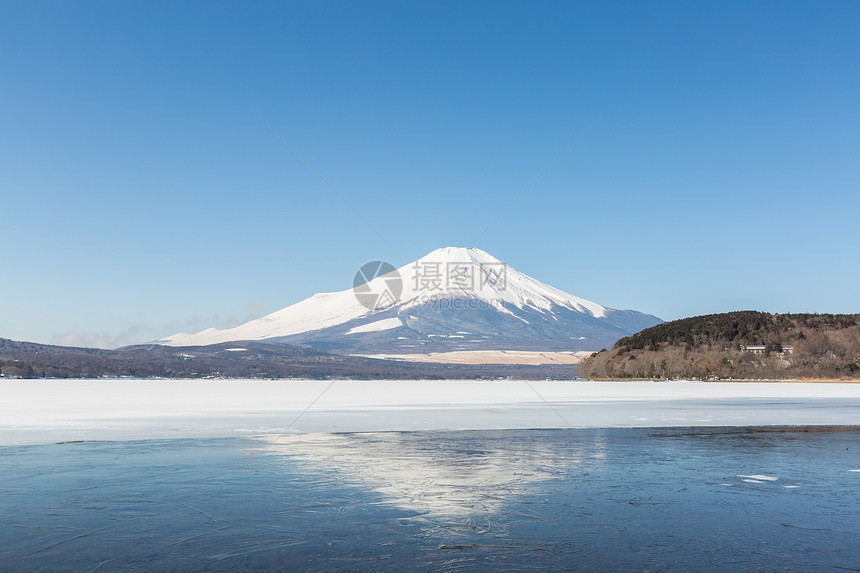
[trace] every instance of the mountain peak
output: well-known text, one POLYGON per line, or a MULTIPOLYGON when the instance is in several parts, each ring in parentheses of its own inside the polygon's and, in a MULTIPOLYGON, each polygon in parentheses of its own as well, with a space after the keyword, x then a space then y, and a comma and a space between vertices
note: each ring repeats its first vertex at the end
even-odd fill
POLYGON ((449 246, 434 250, 415 262, 448 262, 465 263, 472 262, 481 264, 490 263, 502 263, 498 259, 480 249, 472 247, 457 247, 449 246))
POLYGON ((482 250, 476 248, 456 247, 445 247, 433 251, 414 262, 400 268, 398 272, 403 281, 403 289, 399 301, 408 307, 420 305, 440 297, 463 296, 475 297, 496 306, 501 312, 510 312, 506 306, 522 309, 526 307, 542 311, 550 310, 554 306, 563 307, 597 317, 604 317, 610 309, 552 287, 524 274, 482 250))
POLYGON ((196 334, 180 333, 158 341, 163 344, 183 346, 242 340, 271 340, 292 343, 317 342, 339 348, 354 346, 361 339, 376 340, 385 333, 387 346, 415 349, 427 343, 439 344, 443 340, 473 348, 494 344, 533 345, 544 349, 551 339, 559 347, 599 348, 639 329, 659 323, 660 319, 632 311, 617 311, 578 297, 529 277, 482 250, 470 247, 442 247, 396 270, 379 262, 367 263, 375 270, 367 277, 363 266, 355 276, 366 279, 349 290, 319 294, 268 315, 227 330, 210 329, 196 334))

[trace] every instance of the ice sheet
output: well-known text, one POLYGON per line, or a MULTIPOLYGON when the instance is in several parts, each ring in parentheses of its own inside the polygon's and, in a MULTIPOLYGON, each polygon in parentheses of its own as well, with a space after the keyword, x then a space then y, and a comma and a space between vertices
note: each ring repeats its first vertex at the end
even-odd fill
POLYGON ((175 380, 1 380, 0 385, 0 444, 30 444, 77 440, 171 438, 322 432, 607 427, 735 426, 764 425, 854 425, 860 421, 860 385, 788 383, 440 381, 175 380))

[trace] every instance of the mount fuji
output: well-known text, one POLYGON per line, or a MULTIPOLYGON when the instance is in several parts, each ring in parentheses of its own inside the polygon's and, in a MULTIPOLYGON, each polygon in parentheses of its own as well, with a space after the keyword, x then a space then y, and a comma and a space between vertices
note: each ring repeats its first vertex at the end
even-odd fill
POLYGON ((167 346, 200 346, 237 341, 265 341, 307 346, 336 353, 406 355, 467 351, 490 351, 561 352, 592 351, 611 346, 616 340, 662 322, 655 316, 631 310, 615 310, 575 296, 531 278, 479 249, 447 247, 435 251, 398 269, 384 262, 367 263, 356 275, 353 289, 319 294, 275 312, 236 327, 222 330, 211 328, 195 334, 178 333, 156 342, 167 346))

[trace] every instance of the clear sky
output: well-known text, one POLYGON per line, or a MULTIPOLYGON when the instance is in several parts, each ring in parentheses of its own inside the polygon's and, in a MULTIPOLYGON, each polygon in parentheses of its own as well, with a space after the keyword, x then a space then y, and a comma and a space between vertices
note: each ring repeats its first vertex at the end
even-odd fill
POLYGON ((641 310, 667 319, 746 308, 777 312, 860 313, 860 2, 328 2, 4 2, 0 7, 0 240, 4 273, 0 279, 0 337, 45 342, 109 346, 155 339, 179 331, 231 326, 323 291, 349 289, 355 269, 368 260, 385 259, 399 267, 441 246, 477 246, 539 280, 606 306, 641 310), (257 114, 264 116, 389 243, 384 242, 275 135, 257 114), (481 231, 591 124, 591 129, 476 242, 481 231))

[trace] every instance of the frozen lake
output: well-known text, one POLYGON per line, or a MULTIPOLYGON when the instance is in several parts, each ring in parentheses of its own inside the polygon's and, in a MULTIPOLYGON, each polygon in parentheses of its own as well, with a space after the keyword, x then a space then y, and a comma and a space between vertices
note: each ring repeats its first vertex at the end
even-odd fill
POLYGON ((233 571, 237 570, 430 571, 557 569, 683 571, 857 570, 860 559, 860 384, 735 383, 312 381, 3 380, 0 391, 0 570, 89 571, 233 571))
POLYGON ((251 436, 260 434, 336 432, 634 427, 793 425, 850 425, 860 423, 860 384, 665 382, 377 381, 150 380, 4 380, 0 382, 0 445, 28 445, 80 440, 125 440, 174 438, 251 436))
POLYGON ((860 562, 860 431, 848 428, 689 428, 651 429, 631 428, 328 434, 78 443, 0 447, 0 570, 87 571, 296 571, 387 571, 540 570, 649 571, 855 570, 860 562))

